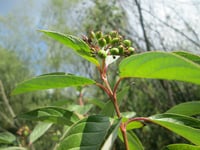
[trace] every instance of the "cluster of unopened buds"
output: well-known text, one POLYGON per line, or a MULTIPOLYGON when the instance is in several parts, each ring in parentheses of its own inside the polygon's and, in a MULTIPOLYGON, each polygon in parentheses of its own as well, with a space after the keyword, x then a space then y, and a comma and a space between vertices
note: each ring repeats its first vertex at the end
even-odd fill
POLYGON ((104 33, 100 31, 96 32, 91 31, 89 37, 83 37, 83 40, 90 46, 91 50, 91 55, 94 57, 98 57, 102 59, 104 59, 108 56, 113 56, 114 59, 117 56, 129 56, 133 54, 134 54, 135 48, 131 47, 132 44, 130 40, 124 39, 123 38, 117 31, 111 31, 111 32, 107 34, 102 34, 104 33))

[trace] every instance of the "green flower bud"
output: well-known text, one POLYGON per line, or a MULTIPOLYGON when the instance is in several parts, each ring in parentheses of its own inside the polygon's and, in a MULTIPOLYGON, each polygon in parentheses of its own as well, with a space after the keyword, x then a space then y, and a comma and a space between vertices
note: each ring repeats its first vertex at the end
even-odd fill
POLYGON ((97 31, 99 32, 95 32, 97 33, 95 34, 97 39, 100 39, 103 35, 104 34, 100 31, 97 31))
POLYGON ((117 48, 119 49, 119 54, 122 55, 124 54, 124 49, 123 45, 121 45, 117 48))
POLYGON ((29 135, 29 131, 28 130, 24 130, 23 132, 23 136, 28 136, 29 135))
POLYGON ((105 39, 108 45, 110 43, 112 39, 110 35, 106 35, 105 38, 105 39))
POLYGON ((120 39, 119 41, 119 38, 113 38, 111 42, 111 44, 115 44, 119 43, 120 39))
POLYGON ((129 40, 124 40, 123 43, 125 47, 130 47, 131 45, 131 41, 129 40))
POLYGON ((114 48, 110 49, 110 54, 113 55, 118 55, 119 53, 119 49, 117 48, 114 48))
POLYGON ((106 44, 106 40, 104 38, 100 38, 98 41, 98 43, 100 47, 104 47, 106 44))
POLYGON ((130 47, 129 46, 128 51, 131 55, 132 54, 134 53, 135 49, 136 48, 130 47))
POLYGON ((116 31, 111 31, 110 34, 110 36, 114 38, 118 36, 118 32, 116 31))
POLYGON ((92 30, 90 33, 91 40, 92 39, 96 38, 95 37, 95 34, 92 30))
POLYGON ((108 56, 107 55, 106 51, 103 50, 99 50, 98 52, 98 56, 103 59, 104 59, 108 56))

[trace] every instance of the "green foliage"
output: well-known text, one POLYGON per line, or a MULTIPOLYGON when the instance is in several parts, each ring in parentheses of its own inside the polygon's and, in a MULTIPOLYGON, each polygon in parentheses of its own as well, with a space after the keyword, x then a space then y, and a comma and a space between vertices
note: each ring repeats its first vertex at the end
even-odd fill
POLYGON ((185 58, 190 60, 198 64, 200 64, 200 56, 194 54, 188 53, 190 52, 180 51, 174 51, 176 52, 172 52, 183 57, 185 57, 185 58))
POLYGON ((85 104, 87 105, 71 105, 67 106, 67 110, 76 112, 80 114, 84 114, 82 115, 86 114, 92 109, 93 105, 89 104, 85 104))
POLYGON ((34 129, 31 133, 29 139, 29 143, 32 144, 37 140, 44 134, 45 134, 45 133, 52 125, 52 123, 41 122, 37 124, 34 129))
POLYGON ((198 101, 191 101, 193 102, 188 102, 182 103, 173 107, 169 109, 166 113, 172 113, 184 115, 189 116, 197 115, 200 114, 200 108, 199 110, 200 106, 200 102, 198 101))
POLYGON ((115 121, 109 130, 105 141, 103 145, 101 146, 101 150, 105 150, 110 149, 112 148, 113 144, 115 141, 117 137, 118 130, 120 126, 121 120, 115 120, 115 121))
POLYGON ((80 86, 84 85, 93 84, 95 83, 95 81, 83 77, 75 76, 70 74, 60 73, 54 73, 52 74, 42 75, 32 79, 25 81, 18 85, 12 93, 13 94, 17 94, 34 91, 40 90, 44 90, 54 88, 61 88, 71 86, 80 86))
POLYGON ((98 66, 99 65, 98 60, 93 57, 92 56, 90 51, 90 47, 82 40, 78 38, 71 35, 67 35, 60 33, 52 31, 40 30, 40 31, 44 33, 50 37, 67 46, 73 50, 78 54, 87 60, 93 63, 98 66))
POLYGON ((22 119, 31 120, 40 121, 44 121, 46 122, 59 124, 66 125, 71 125, 78 120, 79 120, 79 117, 74 113, 70 111, 66 110, 62 108, 56 107, 45 107, 43 108, 39 108, 23 114, 18 115, 18 118, 22 119))
POLYGON ((88 149, 86 150, 100 149, 100 148, 102 144, 103 143, 108 131, 111 127, 111 123, 109 119, 109 118, 101 116, 90 116, 87 118, 83 118, 85 119, 81 120, 72 126, 68 131, 65 137, 61 142, 58 148, 58 150, 75 149, 88 149))
POLYGON ((1 132, 0 135, 0 143, 8 144, 13 143, 16 139, 16 137, 12 134, 8 132, 1 132))
MULTIPOLYGON (((86 150, 101 149, 111 149, 115 143, 117 136, 124 142, 126 150, 143 150, 144 148, 138 137, 133 131, 136 129, 143 127, 149 123, 161 126, 181 136, 195 145, 200 145, 200 119, 190 116, 198 115, 200 111, 198 110, 199 102, 195 101, 188 103, 180 104, 170 109, 165 113, 161 114, 157 114, 149 117, 137 117, 136 112, 127 111, 121 112, 120 105, 124 97, 128 91, 129 87, 125 88, 118 93, 117 90, 121 81, 125 78, 142 78, 159 79, 174 80, 200 84, 199 76, 200 76, 199 56, 193 54, 181 52, 170 53, 166 52, 148 52, 129 56, 132 52, 120 56, 127 56, 119 65, 119 78, 111 87, 107 74, 108 65, 106 59, 97 59, 90 54, 100 51, 98 46, 100 46, 105 49, 102 51, 108 51, 108 54, 117 52, 110 48, 123 45, 127 51, 129 49, 134 50, 134 48, 130 47, 131 42, 127 40, 122 43, 120 43, 122 39, 115 39, 115 38, 120 36, 116 31, 109 35, 116 41, 110 45, 105 45, 105 41, 93 41, 89 41, 87 37, 84 37, 86 42, 76 37, 55 32, 43 30, 42 31, 47 35, 67 46, 71 48, 84 58, 97 66, 101 78, 101 82, 78 76, 61 73, 54 73, 42 75, 19 84, 13 92, 13 94, 18 94, 33 91, 54 88, 63 88, 71 86, 82 86, 94 84, 102 89, 107 94, 108 98, 108 102, 98 102, 98 98, 90 101, 101 109, 101 115, 90 115, 89 112, 92 109, 91 104, 84 105, 82 101, 83 95, 79 88, 79 102, 81 106, 74 105, 70 105, 65 109, 58 107, 45 107, 36 109, 18 116, 18 118, 35 121, 48 122, 46 123, 38 124, 30 135, 29 140, 30 143, 34 142, 42 136, 50 128, 52 124, 63 125, 63 132, 55 147, 57 150, 74 149, 82 149, 86 150), (97 50, 93 47, 98 47, 97 50)), ((190 148, 193 146, 183 145, 178 145, 174 146, 168 146, 167 149, 176 149, 187 146, 190 148)), ((98 32, 94 35, 100 39, 104 36, 102 32, 98 32)))
POLYGON ((198 77, 200 76, 200 66, 196 64, 189 60, 183 58, 172 53, 160 52, 148 52, 146 53, 145 53, 134 55, 125 59, 121 62, 119 66, 120 72, 120 76, 124 78, 127 77, 143 78, 160 79, 175 80, 189 82, 193 83, 200 84, 200 81, 198 77))
POLYGON ((200 120, 185 116, 174 114, 160 114, 150 117, 150 121, 154 123, 162 126, 180 135, 188 140, 193 143, 197 145, 200 145, 200 140, 199 142, 200 136, 200 120))
POLYGON ((196 146, 187 144, 173 144, 169 145, 162 150, 200 150, 200 146, 196 146))
MULTIPOLYGON (((141 142, 135 133, 131 131, 128 131, 127 133, 128 141, 128 145, 130 150, 144 150, 144 149, 141 142)), ((124 141, 122 135, 120 131, 118 134, 120 139, 123 141, 124 141)))
POLYGON ((16 83, 26 79, 30 74, 28 70, 28 68, 26 68, 24 62, 18 57, 16 53, 10 50, 4 49, 0 47, 0 54, 1 58, 0 63, 0 75, 1 73, 0 79, 6 86, 6 93, 10 93, 13 88, 14 88, 16 83), (12 65, 10 62, 12 59, 12 65))

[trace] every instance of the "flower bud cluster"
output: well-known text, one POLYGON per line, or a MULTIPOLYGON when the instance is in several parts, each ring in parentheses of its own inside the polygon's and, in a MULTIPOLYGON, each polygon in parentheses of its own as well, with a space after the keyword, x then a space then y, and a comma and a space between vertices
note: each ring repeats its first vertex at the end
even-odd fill
POLYGON ((103 32, 99 31, 95 32, 91 31, 89 37, 85 37, 83 40, 90 46, 92 56, 96 57, 97 56, 103 59, 110 55, 114 57, 117 56, 129 56, 133 54, 134 54, 135 48, 131 47, 132 44, 130 40, 124 39, 123 38, 117 31, 111 31, 110 33, 104 34, 103 32))

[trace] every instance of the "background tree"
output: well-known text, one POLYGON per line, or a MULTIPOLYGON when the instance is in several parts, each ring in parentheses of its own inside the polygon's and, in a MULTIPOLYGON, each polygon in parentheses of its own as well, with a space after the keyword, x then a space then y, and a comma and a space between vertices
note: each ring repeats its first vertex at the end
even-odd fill
MULTIPOLYGON (((17 64, 18 60, 14 63, 15 59, 12 57, 14 61, 8 61, 7 56, 0 55, 4 59, 0 61, 4 63, 4 70, 0 76, 7 96, 12 103, 13 110, 17 113, 56 101, 62 100, 72 103, 68 98, 69 95, 73 95, 73 99, 77 99, 76 89, 56 90, 38 94, 38 98, 30 94, 30 100, 20 97, 16 97, 10 98, 10 90, 20 81, 33 75, 57 71, 62 71, 81 75, 85 75, 90 72, 89 76, 91 77, 97 73, 92 71, 94 67, 60 44, 48 38, 42 36, 36 29, 49 29, 80 36, 88 33, 92 30, 102 30, 106 32, 112 30, 117 30, 126 37, 132 40, 137 48, 137 52, 152 50, 162 50, 166 51, 177 50, 191 50, 196 53, 199 53, 199 33, 198 22, 199 18, 197 1, 192 1, 187 3, 183 3, 175 1, 170 1, 166 2, 160 1, 136 0, 120 1, 116 0, 108 1, 93 0, 89 1, 60 1, 52 0, 39 3, 32 1, 26 2, 21 0, 21 3, 17 5, 10 12, 0 15, 0 44, 9 54, 14 55, 28 66, 22 66, 22 68, 28 67, 33 69, 23 72, 17 64), (189 16, 185 12, 190 8, 192 10, 189 16), (11 71, 16 71, 19 75, 12 75, 16 73, 11 71), (9 75, 9 80, 5 78, 9 75), (77 64, 77 59, 80 62, 77 64), (67 92, 71 94, 66 95, 67 92), (10 66, 12 69, 8 69, 10 66)), ((149 80, 138 81, 133 79, 124 83, 121 87, 122 90, 128 85, 132 85, 127 96, 123 99, 130 98, 120 106, 125 109, 136 111, 138 116, 143 115, 150 115, 159 112, 164 111, 171 106, 175 104, 193 99, 198 99, 200 96, 198 93, 199 87, 189 84, 172 82, 149 80)), ((155 134, 152 136, 153 132, 148 132, 144 128, 144 135, 140 135, 144 142, 149 141, 149 137, 155 137, 152 141, 151 145, 146 145, 146 149, 160 149, 164 143, 154 143, 158 138, 161 142, 163 140, 162 136, 169 137, 169 133, 163 131, 163 135, 156 133, 157 129, 153 126, 149 130, 154 130, 155 134)), ((99 97, 100 93, 93 88, 88 88, 92 91, 90 95, 83 95, 92 99, 98 97, 104 101, 107 97, 99 97)), ((110 80, 115 79, 117 73, 115 68, 112 68, 110 80)), ((2 109, 5 115, 7 110, 2 109)), ((176 140, 173 136, 172 140, 176 140)), ((165 141, 166 143, 172 141, 165 141)), ((99 78, 97 75, 95 78, 99 78)))

